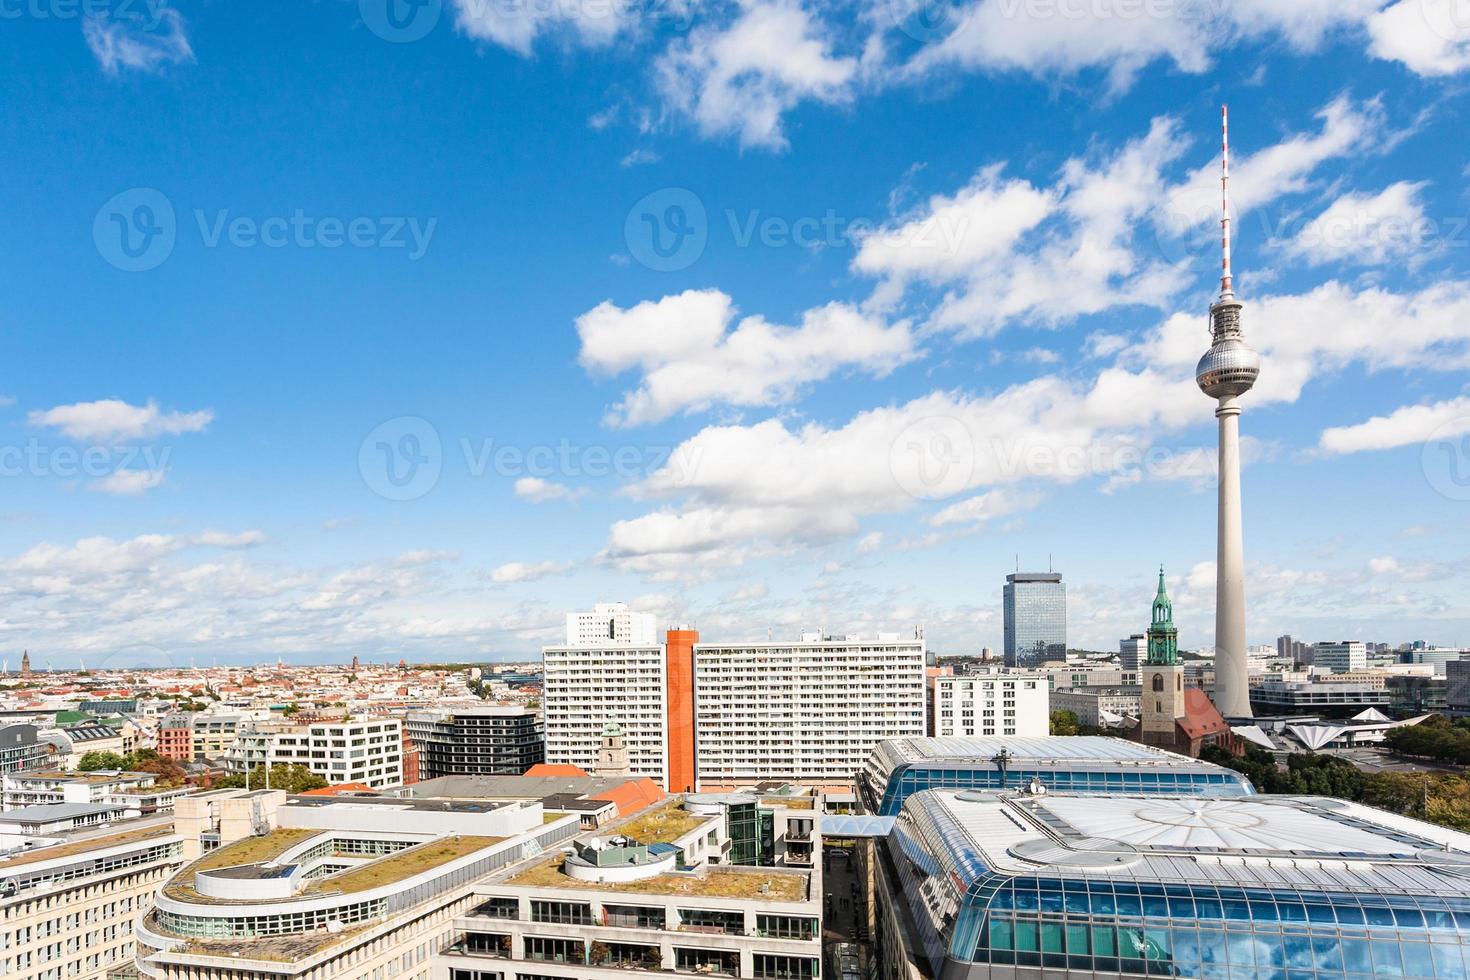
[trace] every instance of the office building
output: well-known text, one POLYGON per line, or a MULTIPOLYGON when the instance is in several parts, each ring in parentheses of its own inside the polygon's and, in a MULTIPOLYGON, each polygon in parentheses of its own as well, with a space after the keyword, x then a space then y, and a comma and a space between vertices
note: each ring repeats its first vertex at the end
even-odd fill
POLYGON ((1442 677, 1446 675, 1446 667, 1449 662, 1460 660, 1465 656, 1466 651, 1458 648, 1427 648, 1407 653, 1403 662, 1413 664, 1428 664, 1434 668, 1434 675, 1442 677))
POLYGON ((27 723, 11 723, 0 726, 0 774, 21 772, 45 767, 48 761, 48 743, 39 739, 39 730, 36 725, 27 723))
POLYGON ((697 644, 694 648, 694 722, 699 787, 732 787, 763 780, 847 785, 878 743, 887 739, 923 735, 925 728, 925 647, 923 639, 901 640, 894 634, 879 634, 876 639, 808 634, 799 643, 697 644))
POLYGON ((1216 765, 1135 742, 1103 736, 1047 737, 1029 738, 912 738, 887 741, 877 746, 857 776, 861 802, 869 814, 895 816, 910 795, 928 789, 995 789, 1020 786, 1035 778, 1051 791, 1078 793, 1127 793, 1153 795, 1246 795, 1256 792, 1246 776, 1216 765))
POLYGON ((919 975, 956 980, 1032 977, 1206 977, 1291 978, 1464 977, 1470 946, 1470 904, 1464 872, 1469 835, 1348 802, 1317 797, 1256 796, 1232 799, 960 793, 938 790, 909 798, 877 862, 882 980, 919 975))
POLYGON ((1320 642, 1315 645, 1315 654, 1314 665, 1322 671, 1333 673, 1362 670, 1367 668, 1367 653, 1364 643, 1360 641, 1343 641, 1339 642, 1320 642))
POLYGON ((1137 671, 1145 658, 1147 647, 1147 642, 1145 634, 1134 634, 1129 637, 1120 641, 1120 668, 1125 671, 1137 671))
POLYGON ((197 761, 221 759, 233 748, 239 729, 253 720, 249 716, 200 713, 191 716, 192 740, 192 758, 197 761))
POLYGON ((1050 695, 1048 678, 1043 674, 994 671, 961 675, 933 674, 928 678, 929 690, 928 704, 929 718, 926 734, 943 737, 995 736, 1000 735, 1043 736, 1049 733, 1050 695))
POLYGON ((566 646, 591 647, 616 646, 650 646, 658 643, 655 616, 651 613, 631 611, 625 602, 597 603, 591 612, 566 614, 566 646))
POLYGON ((536 710, 520 706, 478 705, 407 712, 404 721, 406 735, 418 751, 419 780, 457 774, 520 774, 544 760, 545 741, 541 718, 536 710))
POLYGON ((603 728, 611 722, 620 728, 628 751, 630 772, 667 786, 665 651, 659 644, 639 646, 567 646, 543 648, 543 707, 547 762, 556 765, 572 765, 589 772, 596 767, 603 728))
POLYGON ((764 809, 754 796, 701 794, 680 799, 575 841, 567 851, 532 858, 497 872, 474 886, 476 906, 462 917, 463 931, 441 958, 448 980, 607 980, 676 974, 802 980, 821 977, 821 864, 812 857, 820 849, 812 810, 764 809))
POLYGON ((161 887, 154 908, 138 922, 137 970, 149 980, 307 980, 326 977, 431 980, 434 957, 456 934, 456 919, 475 906, 474 883, 498 869, 544 851, 555 851, 579 829, 572 815, 546 820, 540 803, 328 797, 287 799, 280 791, 256 791, 242 797, 237 813, 229 810, 236 800, 223 800, 215 812, 189 813, 178 825, 193 842, 184 855, 190 861, 161 887), (218 837, 219 847, 205 851, 203 843, 218 837))
POLYGON ((182 861, 182 844, 170 821, 156 818, 59 835, 20 835, 0 827, 0 975, 8 980, 100 980, 114 970, 129 972, 135 956, 134 922, 150 908, 155 890, 182 861))
POLYGON ((1052 711, 1069 711, 1073 713, 1082 727, 1103 728, 1116 726, 1126 719, 1137 719, 1141 713, 1141 687, 1136 684, 1116 687, 1092 686, 1077 688, 1059 688, 1051 693, 1050 702, 1052 711))
POLYGON ((1003 593, 1004 664, 1008 667, 1036 667, 1048 661, 1064 661, 1066 657, 1066 600, 1065 587, 1060 573, 1017 573, 1007 575, 1003 593))
POLYGON ((1321 714, 1332 716, 1347 716, 1371 707, 1382 710, 1390 707, 1392 699, 1386 688, 1385 679, 1381 678, 1375 683, 1308 682, 1300 681, 1267 681, 1250 687, 1250 698, 1260 713, 1266 715, 1321 714))
POLYGON ((376 717, 356 720, 313 721, 308 723, 270 722, 248 723, 236 733, 234 743, 224 758, 231 772, 244 773, 260 766, 301 765, 330 783, 361 783, 375 789, 404 783, 402 722, 395 718, 376 717))

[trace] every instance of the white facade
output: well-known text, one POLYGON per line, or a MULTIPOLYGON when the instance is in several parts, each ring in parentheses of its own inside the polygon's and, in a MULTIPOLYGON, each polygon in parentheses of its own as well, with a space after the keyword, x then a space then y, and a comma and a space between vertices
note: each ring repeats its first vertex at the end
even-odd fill
POLYGON ((647 643, 639 646, 621 645, 548 647, 543 649, 543 708, 545 717, 546 763, 571 764, 590 772, 596 767, 603 726, 613 722, 621 728, 628 752, 632 776, 646 776, 666 785, 666 695, 664 647, 647 643))
POLYGON ((1046 736, 1049 732, 1050 693, 1047 675, 1040 673, 998 673, 957 676, 938 676, 931 678, 930 696, 935 736, 969 737, 1006 735, 1027 736, 1046 736))
POLYGON ((134 959, 134 919, 152 905, 155 889, 182 863, 180 838, 161 820, 135 824, 127 830, 58 837, 33 850, 8 849, 0 858, 0 881, 7 885, 0 893, 0 938, 0 976, 10 980, 101 980, 109 971, 128 967, 134 959))
POLYGON ((652 613, 630 611, 625 602, 597 603, 591 613, 568 613, 566 618, 567 632, 566 646, 575 647, 636 646, 650 646, 658 643, 656 621, 652 613))
POLYGON ((397 785, 403 782, 402 757, 402 723, 399 719, 367 718, 362 720, 320 722, 298 725, 271 724, 238 731, 234 746, 227 755, 228 767, 235 772, 244 772, 261 765, 303 765, 332 784, 358 782, 377 788, 397 785))
POLYGON ((701 785, 735 784, 757 779, 850 782, 879 741, 925 734, 925 645, 922 639, 904 641, 883 637, 875 641, 837 638, 796 643, 696 644, 694 648, 694 700, 697 771, 701 785))
POLYGON ((1125 671, 1137 671, 1142 663, 1146 660, 1147 652, 1147 637, 1143 634, 1135 634, 1120 641, 1120 668, 1125 671))
POLYGON ((1341 673, 1346 671, 1367 669, 1367 654, 1365 644, 1360 641, 1344 641, 1342 642, 1324 642, 1315 644, 1315 655, 1313 663, 1319 670, 1334 673, 1341 673))

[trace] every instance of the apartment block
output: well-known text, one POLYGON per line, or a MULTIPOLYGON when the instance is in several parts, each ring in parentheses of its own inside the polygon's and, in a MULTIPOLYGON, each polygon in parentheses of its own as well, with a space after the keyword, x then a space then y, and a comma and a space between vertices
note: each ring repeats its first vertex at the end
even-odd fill
POLYGON ((964 737, 1005 735, 1044 736, 1049 732, 1050 695, 1048 676, 1042 673, 997 672, 957 676, 940 674, 929 678, 929 735, 964 737))
POLYGON ((808 634, 798 643, 696 644, 694 654, 694 724, 700 787, 743 785, 753 780, 792 780, 846 785, 864 764, 878 741, 925 734, 925 647, 923 639, 901 640, 895 635, 879 635, 876 640, 808 634))
POLYGON ((623 602, 597 603, 591 612, 569 613, 566 618, 567 646, 601 647, 611 645, 644 646, 658 644, 656 621, 652 613, 631 611, 623 602))
POLYGON ((630 646, 610 644, 601 646, 564 646, 543 648, 543 707, 547 763, 574 765, 589 772, 596 768, 603 728, 611 722, 621 729, 632 775, 648 777, 667 787, 666 704, 665 648, 657 644, 630 646))

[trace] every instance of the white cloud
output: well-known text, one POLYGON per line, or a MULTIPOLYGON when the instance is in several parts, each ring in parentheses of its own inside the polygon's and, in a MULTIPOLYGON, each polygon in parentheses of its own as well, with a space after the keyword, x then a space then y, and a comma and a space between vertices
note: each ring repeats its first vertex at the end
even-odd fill
POLYGON ((58 406, 47 410, 33 411, 28 414, 28 421, 33 426, 57 429, 68 438, 81 442, 133 441, 164 435, 174 435, 204 431, 214 418, 214 412, 208 409, 192 412, 170 412, 161 410, 152 399, 144 406, 134 406, 118 399, 106 399, 93 402, 58 406))
POLYGON ((563 484, 536 477, 523 477, 516 480, 513 489, 518 497, 537 503, 553 500, 573 500, 585 495, 586 489, 573 489, 563 484))
POLYGON ((848 99, 860 65, 855 58, 835 56, 829 30, 796 0, 747 0, 731 23, 696 28, 686 38, 673 42, 655 63, 657 84, 666 104, 692 120, 705 136, 735 135, 742 146, 781 149, 787 145, 782 116, 803 102, 839 103, 848 99))
POLYGON ((882 546, 884 536, 882 532, 876 531, 867 534, 860 538, 855 547, 857 554, 862 555, 870 554, 879 550, 882 546))
POLYGON ((501 0, 451 0, 456 27, 467 36, 478 41, 487 41, 524 55, 530 55, 538 37, 554 35, 590 47, 604 47, 635 24, 637 7, 631 4, 587 2, 505 2, 501 0))
POLYGON ((1141 68, 1162 59, 1185 73, 1198 74, 1210 69, 1216 55, 1242 40, 1281 40, 1296 51, 1313 51, 1332 33, 1355 31, 1382 6, 1383 0, 1232 0, 1223 4, 1178 0, 1141 3, 1097 3, 1049 0, 978 0, 959 9, 952 33, 922 49, 902 71, 910 78, 926 77, 956 67, 988 71, 1020 71, 1043 76, 1069 76, 1088 69, 1105 71, 1114 92, 1130 87, 1141 68))
POLYGON ((541 563, 510 562, 494 568, 489 574, 491 581, 500 584, 531 582, 555 575, 559 575, 571 570, 573 564, 546 561, 541 563))
POLYGON ((16 403, 16 399, 12 396, 0 395, 0 408, 3 408, 12 406, 16 403))
POLYGON ((1420 195, 1425 183, 1397 182, 1375 195, 1353 192, 1343 194, 1322 212, 1305 223, 1293 239, 1285 243, 1286 252, 1315 264, 1343 262, 1355 265, 1380 265, 1400 257, 1417 255, 1433 244, 1430 238, 1431 225, 1427 222, 1420 195))
POLYGON ((1463 0, 1400 0, 1368 19, 1368 30, 1371 37, 1370 52, 1377 57, 1401 62, 1417 74, 1428 76, 1445 76, 1470 69, 1470 23, 1465 18, 1463 0))
POLYGON ((1052 326, 1120 306, 1164 306, 1190 279, 1151 239, 1135 240, 1169 195, 1163 172, 1187 149, 1174 119, 1154 119, 1147 134, 1093 160, 1074 158, 1063 164, 1053 185, 1041 188, 1020 180, 1003 181, 995 164, 979 170, 968 186, 951 197, 934 196, 914 215, 879 230, 866 240, 853 263, 853 270, 882 278, 874 299, 879 306, 894 303, 909 284, 919 282, 945 290, 928 326, 971 336, 987 336, 1014 322, 1052 326), (935 241, 950 241, 949 247, 935 247, 935 241))
MULTIPOLYGON (((1395 369, 1462 370, 1470 366, 1470 283, 1447 281, 1416 292, 1399 293, 1379 288, 1356 290, 1334 280, 1305 293, 1246 297, 1244 323, 1247 340, 1262 353, 1262 371, 1249 399, 1251 405, 1295 401, 1308 381, 1355 364, 1372 371, 1395 369)), ((1139 361, 1179 377, 1191 376, 1203 348, 1198 313, 1173 314, 1133 355, 1139 361)))
POLYGON ((980 523, 1035 507, 1040 501, 1040 495, 1032 493, 1017 493, 999 489, 985 492, 946 507, 928 518, 930 525, 937 527, 954 524, 969 524, 980 523))
POLYGON ((195 56, 187 36, 182 15, 171 7, 160 5, 146 5, 152 17, 151 21, 122 11, 115 14, 90 14, 83 19, 82 28, 87 45, 105 73, 116 77, 124 68, 152 73, 169 64, 193 63, 195 56))
POLYGON ((723 404, 738 406, 764 406, 789 402, 804 385, 850 367, 880 378, 915 355, 913 339, 906 323, 887 325, 844 304, 836 303, 806 311, 798 327, 775 325, 759 316, 744 317, 730 330, 736 312, 730 297, 717 290, 691 290, 623 309, 607 301, 576 319, 582 346, 579 361, 592 373, 615 374, 637 367, 642 383, 609 412, 607 422, 616 425, 638 425, 723 404))
POLYGON ((104 477, 92 482, 90 486, 92 490, 114 495, 140 495, 163 484, 166 473, 165 469, 151 470, 134 470, 118 469, 104 477))
POLYGON ((1376 416, 1356 425, 1328 428, 1321 434, 1319 446, 1325 452, 1339 455, 1368 451, 1392 449, 1402 446, 1423 443, 1432 438, 1449 438, 1470 433, 1470 398, 1463 397, 1430 404, 1404 406, 1385 416, 1376 416))

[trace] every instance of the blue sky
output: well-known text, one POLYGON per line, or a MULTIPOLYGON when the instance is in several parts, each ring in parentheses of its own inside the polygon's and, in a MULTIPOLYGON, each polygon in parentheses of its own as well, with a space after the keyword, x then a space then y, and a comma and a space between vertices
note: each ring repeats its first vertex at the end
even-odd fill
POLYGON ((1248 636, 1470 643, 1465 577, 1470 467, 1467 82, 1470 14, 1457 0, 978 0, 973 4, 537 0, 331 0, 287 5, 19 0, 0 4, 5 161, 0 197, 0 652, 63 664, 527 656, 558 636, 563 611, 618 597, 721 638, 913 629, 944 653, 999 645, 1003 574, 1052 562, 1068 577, 1072 642, 1101 649, 1144 627, 1158 563, 1167 566, 1185 647, 1213 638, 1213 406, 1192 383, 1218 278, 1218 106, 1230 102, 1237 287, 1264 370, 1244 412, 1248 636))

